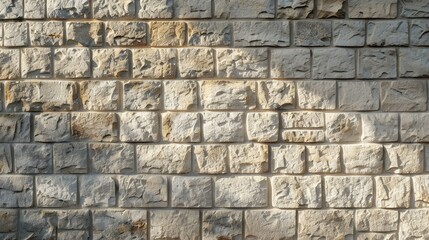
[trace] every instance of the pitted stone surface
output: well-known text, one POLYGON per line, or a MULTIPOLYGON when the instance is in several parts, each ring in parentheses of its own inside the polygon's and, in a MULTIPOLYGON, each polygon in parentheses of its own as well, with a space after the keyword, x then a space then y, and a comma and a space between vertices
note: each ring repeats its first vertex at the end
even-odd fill
POLYGON ((201 104, 204 109, 213 110, 224 110, 228 109, 232 110, 249 109, 254 109, 256 106, 256 83, 253 81, 215 81, 211 80, 201 82, 200 86, 201 104))
POLYGON ((138 238, 139 239, 146 239, 148 230, 147 220, 147 212, 144 210, 97 210, 93 212, 93 233, 94 239, 100 240, 103 239, 119 239, 117 238, 129 240, 138 238))
POLYGON ((13 147, 15 162, 15 172, 20 174, 43 173, 52 173, 52 146, 48 144, 18 144, 13 147))
POLYGON ((0 177, 0 194, 2 197, 0 201, 0 206, 3 208, 30 207, 34 206, 33 205, 33 178, 30 176, 24 176, 14 175, 11 177, 4 175, 0 177))
POLYGON ((133 176, 121 176, 118 181, 119 181, 119 207, 129 207, 133 208, 146 207, 163 207, 167 206, 167 180, 165 177, 152 175, 150 176, 137 175, 133 176))
POLYGON ((268 52, 264 49, 248 48, 250 49, 234 49, 231 48, 227 49, 220 49, 216 51, 217 59, 217 73, 218 77, 225 78, 264 78, 268 76, 268 52))
POLYGON ((226 177, 220 178, 215 181, 215 189, 214 193, 215 199, 215 207, 250 207, 266 207, 268 199, 268 183, 266 177, 258 176, 236 176, 234 177, 226 177))
POLYGON ((127 173, 134 172, 134 149, 132 145, 128 144, 121 144, 99 143, 95 143, 93 144, 89 144, 89 156, 91 172, 100 173, 127 173))
POLYGON ((139 145, 136 147, 137 171, 141 173, 174 173, 178 174, 183 173, 187 173, 191 171, 191 146, 183 144, 165 144, 161 145, 139 145))
POLYGON ((322 189, 322 181, 320 176, 276 176, 272 178, 271 177, 273 206, 280 208, 318 208, 322 207, 321 193, 322 189))
POLYGON ((279 18, 294 19, 301 19, 310 18, 314 8, 314 1, 312 0, 278 0, 277 11, 277 17, 279 18))
POLYGON ((36 176, 36 192, 37 206, 44 207, 71 207, 77 205, 77 177, 72 175, 54 175, 50 176, 36 176))

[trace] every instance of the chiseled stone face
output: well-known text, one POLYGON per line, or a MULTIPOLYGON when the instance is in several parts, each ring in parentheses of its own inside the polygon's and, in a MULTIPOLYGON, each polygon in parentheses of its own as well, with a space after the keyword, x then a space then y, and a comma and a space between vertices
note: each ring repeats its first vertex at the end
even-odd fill
POLYGON ((362 210, 356 210, 355 217, 355 222, 356 230, 359 231, 365 232, 369 231, 374 232, 387 232, 394 231, 398 230, 399 214, 396 210, 374 209, 364 209, 362 210))
POLYGON ((85 46, 101 46, 103 43, 103 34, 104 24, 100 22, 66 22, 67 36, 67 43, 72 45, 85 46))
POLYGON ((6 47, 18 47, 27 46, 28 44, 28 26, 26 22, 6 22, 4 23, 3 24, 3 45, 6 47))
POLYGON ((63 41, 64 27, 62 21, 48 21, 44 22, 42 21, 28 22, 29 27, 30 37, 30 42, 31 46, 59 46, 63 45, 63 41))
POLYGON ((416 238, 424 238, 428 236, 429 228, 426 217, 429 213, 428 209, 410 209, 400 213, 399 239, 416 238))
POLYGON ((161 81, 149 81, 131 81, 125 82, 123 86, 124 96, 124 109, 134 111, 143 110, 158 110, 161 106, 162 90, 161 85, 161 81))
POLYGON ((272 77, 277 79, 288 78, 309 78, 311 74, 310 69, 311 57, 311 53, 309 49, 302 48, 298 48, 290 49, 284 48, 286 49, 271 49, 271 73, 272 77))
POLYGON ((178 80, 180 81, 172 80, 163 81, 164 91, 164 108, 167 110, 192 110, 198 108, 198 95, 197 93, 198 89, 198 85, 196 81, 192 80, 178 80))
POLYGON ((150 239, 184 239, 197 240, 200 234, 199 211, 197 210, 155 210, 150 212, 150 220, 151 224, 150 229, 150 239))
POLYGON ((203 208, 212 207, 212 181, 210 177, 184 177, 176 176, 172 178, 172 206, 176 207, 197 208, 203 208))
POLYGON ((380 174, 383 170, 383 158, 384 160, 383 151, 383 146, 380 144, 351 144, 349 145, 343 145, 342 150, 344 165, 344 171, 349 174, 380 174))
POLYGON ((229 239, 242 239, 242 230, 243 226, 242 217, 243 214, 242 211, 236 210, 203 210, 202 225, 202 231, 203 239, 220 239, 224 238, 229 239))
POLYGON ((232 41, 232 28, 231 24, 226 21, 217 21, 213 22, 205 21, 194 21, 192 22, 187 22, 188 36, 188 45, 195 46, 229 46, 232 41))
POLYGON ((118 120, 118 116, 114 113, 108 113, 82 112, 80 113, 72 113, 72 121, 71 125, 72 133, 73 138, 77 140, 90 140, 100 142, 114 142, 119 139, 118 120))
POLYGON ((252 48, 246 49, 242 49, 222 48, 216 50, 217 60, 217 76, 223 78, 266 78, 268 75, 268 53, 267 49, 252 48))
POLYGON ((108 81, 104 80, 96 81, 92 80, 90 81, 85 81, 80 83, 80 92, 81 102, 85 110, 91 110, 95 111, 102 110, 118 110, 119 92, 119 86, 118 82, 114 81, 108 81))
POLYGON ((4 80, 9 79, 14 79, 19 78, 20 73, 19 72, 19 50, 17 49, 0 49, 0 79, 4 80))
POLYGON ((245 207, 249 208, 256 207, 266 207, 268 203, 268 183, 266 177, 258 176, 236 176, 232 177, 224 177, 216 179, 215 184, 215 207, 245 207))
POLYGON ((361 118, 360 114, 352 113, 325 113, 326 121, 326 134, 329 142, 347 142, 360 141, 362 130, 362 125, 361 118))
POLYGON ((368 22, 367 28, 367 44, 370 46, 403 46, 408 44, 408 22, 403 20, 398 20, 394 21, 390 20, 388 21, 372 21, 368 22))
POLYGON ((175 49, 161 49, 149 48, 145 49, 133 49, 133 78, 175 78, 177 70, 176 71, 177 61, 177 53, 175 49))
POLYGON ((80 197, 80 201, 83 207, 114 207, 116 202, 115 181, 111 176, 99 175, 84 175, 79 177, 80 197))
POLYGON ((92 74, 94 78, 104 78, 108 77, 117 78, 128 77, 130 73, 129 72, 129 61, 131 53, 128 50, 120 48, 111 48, 109 49, 96 49, 92 50, 92 74))
POLYGON ((274 11, 275 5, 274 0, 220 0, 216 1, 214 13, 214 17, 219 18, 232 18, 230 19, 239 18, 274 18, 274 11))
POLYGON ((397 15, 397 8, 398 0, 382 0, 378 1, 366 0, 349 0, 348 6, 349 16, 351 18, 395 18, 397 15))
POLYGON ((236 144, 228 146, 229 151, 229 155, 230 169, 231 173, 264 173, 268 171, 268 145, 263 144, 251 143, 246 144, 236 144))
POLYGON ((136 2, 139 7, 138 9, 137 7, 137 14, 139 18, 147 19, 160 18, 164 18, 168 19, 173 17, 173 0, 137 0, 136 2))
POLYGON ((30 114, 22 113, 16 114, 0 114, 0 142, 30 142, 30 114))
POLYGON ((410 44, 416 46, 429 46, 429 36, 428 32, 429 28, 429 20, 427 19, 416 19, 411 21, 410 30, 410 44))
POLYGON ((12 160, 12 149, 10 145, 8 144, 0 144, 0 173, 3 174, 10 173, 13 171, 12 160))
POLYGON ((325 189, 326 203, 328 207, 339 208, 361 208, 365 207, 368 208, 373 206, 373 199, 374 195, 373 186, 373 182, 372 177, 356 176, 339 177, 331 176, 325 176, 325 189))
POLYGON ((292 210, 246 210, 244 214, 245 214, 245 238, 252 239, 256 238, 259 239, 281 239, 283 238, 288 239, 292 239, 296 238, 296 212, 292 210))
POLYGON ((307 157, 307 165, 309 173, 338 173, 342 171, 341 162, 341 147, 334 145, 318 145, 310 146, 306 146, 307 152, 306 151, 307 157))
POLYGON ((181 78, 209 78, 214 77, 215 72, 214 71, 214 51, 210 49, 200 48, 188 48, 184 49, 179 49, 179 60, 181 64, 179 66, 179 73, 181 78))
POLYGON ((429 129, 427 128, 427 124, 429 121, 429 113, 400 113, 401 124, 400 129, 401 140, 404 142, 429 142, 429 129))
POLYGON ((52 70, 51 55, 52 57, 51 49, 47 48, 26 48, 21 50, 21 76, 24 78, 50 78, 52 74, 52 70))
POLYGON ((2 197, 0 200, 0 206, 3 208, 12 208, 21 207, 19 208, 32 207, 33 205, 33 179, 31 176, 9 175, 2 175, 0 178, 0 194, 2 197))
POLYGON ((317 2, 317 6, 316 7, 317 11, 316 14, 318 18, 333 18, 331 17, 340 18, 344 18, 345 14, 345 11, 344 11, 346 0, 322 0, 317 2))
POLYGON ((346 111, 363 111, 378 110, 380 106, 380 88, 378 82, 371 82, 364 81, 360 82, 338 82, 338 93, 339 109, 346 111))
POLYGON ((395 49, 389 48, 362 48, 358 50, 359 63, 358 76, 359 79, 377 79, 397 78, 397 54, 395 49))
POLYGON ((142 175, 133 175, 131 176, 120 176, 118 182, 119 180, 119 207, 135 208, 138 207, 166 207, 168 203, 167 194, 167 181, 166 177, 151 175, 144 176, 142 175))
POLYGON ((174 3, 174 10, 175 16, 176 18, 199 19, 210 18, 212 15, 212 4, 211 0, 175 0, 174 3))
POLYGON ((200 82, 200 88, 201 104, 204 109, 211 110, 229 110, 254 109, 256 106, 256 82, 252 81, 235 81, 213 80, 208 80, 200 82))
POLYGON ((137 168, 137 172, 142 173, 165 173, 163 174, 172 173, 178 174, 185 173, 189 173, 191 170, 191 146, 183 144, 160 144, 158 145, 137 145, 136 150, 137 168))
POLYGON ((350 79, 355 77, 355 52, 353 49, 337 48, 338 49, 330 48, 324 49, 313 49, 313 79, 350 79))
POLYGON ((22 0, 18 0, 16 1, 12 1, 2 2, 0 6, 0 18, 3 19, 13 19, 18 18, 23 16, 23 2, 22 0))
POLYGON ((130 209, 126 210, 123 209, 119 210, 95 210, 92 215, 93 219, 93 237, 98 240, 105 239, 117 239, 119 238, 129 240, 138 238, 139 239, 146 239, 148 230, 147 221, 147 211, 139 209, 138 210, 130 209))
POLYGON ((311 239, 312 237, 330 239, 340 238, 341 239, 345 239, 353 237, 353 219, 354 211, 348 210, 303 210, 298 212, 298 223, 302 223, 298 225, 298 239, 311 239))
POLYGON ((418 207, 428 207, 429 205, 429 197, 427 193, 429 189, 429 176, 425 175, 420 175, 418 176, 414 176, 412 177, 414 196, 415 206, 418 207))
POLYGON ((143 22, 131 21, 115 21, 111 22, 107 22, 106 27, 106 44, 110 46, 143 46, 147 44, 147 24, 143 22))
POLYGON ((207 144, 205 145, 195 145, 193 148, 193 156, 194 162, 193 166, 195 172, 203 174, 224 174, 227 170, 228 150, 226 145, 207 144))
POLYGON ((258 81, 257 92, 257 97, 259 108, 264 109, 288 109, 294 107, 296 101, 295 98, 296 92, 296 88, 295 83, 291 81, 272 80, 270 81, 258 81))
POLYGON ((36 192, 37 206, 42 207, 71 207, 77 205, 77 177, 72 175, 40 175, 36 177, 36 192))
POLYGON ((49 18, 59 18, 63 19, 70 18, 85 18, 89 17, 90 13, 90 5, 89 0, 47 0, 47 14, 49 18))
POLYGON ((70 122, 71 122, 70 114, 66 113, 43 113, 35 115, 34 126, 34 140, 38 142, 60 142, 69 141, 71 138, 70 122))
POLYGON ((270 152, 272 171, 275 173, 303 173, 305 169, 305 146, 289 145, 279 145, 277 146, 271 146, 271 154, 270 152))
POLYGON ((171 112, 167 112, 162 114, 162 133, 164 141, 175 142, 199 142, 201 135, 201 122, 199 113, 187 113, 171 112))
POLYGON ((423 171, 424 157, 424 146, 419 144, 394 144, 390 145, 385 145, 386 152, 385 163, 385 170, 389 172, 396 173, 420 173, 423 171))
POLYGON ((294 29, 296 29, 294 41, 297 46, 329 46, 331 42, 331 22, 324 20, 310 20, 306 21, 294 21, 294 29))
POLYGON ((298 104, 300 108, 305 109, 323 109, 330 110, 335 109, 336 101, 336 81, 301 81, 297 83, 298 95, 298 104))
POLYGON ((101 19, 116 18, 129 17, 133 17, 135 14, 136 10, 135 8, 136 4, 136 0, 94 0, 92 5, 93 9, 93 14, 94 18, 101 19))
POLYGON ((403 17, 412 18, 425 17, 429 17, 429 5, 426 1, 418 0, 402 0, 404 1, 400 1, 402 9, 401 10, 400 15, 403 17))
POLYGON ((278 140, 279 124, 279 118, 277 112, 267 112, 263 113, 255 112, 249 112, 247 115, 247 129, 248 139, 252 141, 263 142, 274 142, 278 140))
POLYGON ((399 132, 399 114, 395 113, 367 113, 361 115, 362 119, 362 141, 367 142, 393 142, 398 140, 399 132))
POLYGON ((52 145, 46 144, 17 144, 13 146, 15 166, 15 172, 20 174, 41 173, 52 173, 52 145))
POLYGON ((335 20, 333 23, 333 43, 335 46, 344 47, 363 46, 365 43, 365 20, 335 20))
POLYGON ((134 149, 132 145, 128 144, 95 143, 93 144, 89 144, 89 152, 90 164, 91 172, 100 173, 130 173, 134 172, 134 149))
POLYGON ((277 7, 277 18, 295 19, 299 19, 312 18, 312 14, 314 7, 314 1, 312 0, 278 0, 277 7))
POLYGON ((121 134, 120 139, 125 142, 155 142, 159 140, 159 130, 160 122, 158 114, 154 112, 123 112, 120 116, 121 119, 120 124, 120 130, 121 134))
POLYGON ((209 142, 242 142, 244 139, 244 128, 243 130, 244 117, 243 113, 239 112, 203 112, 203 135, 204 141, 209 142))
POLYGON ((429 77, 429 63, 425 61, 421 61, 421 59, 426 59, 429 55, 429 49, 405 48, 401 48, 399 51, 399 73, 401 77, 429 77))
POLYGON ((88 149, 86 143, 78 143, 65 143, 53 144, 53 149, 54 173, 88 173, 88 149))
POLYGON ((276 22, 258 21, 239 21, 233 23, 234 35, 235 36, 234 42, 234 46, 238 47, 259 46, 277 46, 282 47, 289 46, 290 42, 290 35, 289 22, 287 21, 276 22))
POLYGON ((322 198, 321 194, 322 188, 322 180, 320 176, 316 175, 310 176, 276 176, 271 178, 273 206, 279 208, 322 208, 322 198))
POLYGON ((86 48, 56 48, 54 54, 55 77, 66 78, 87 78, 91 76, 90 69, 90 50, 86 48))
POLYGON ((375 177, 376 187, 376 206, 380 208, 407 208, 410 206, 411 196, 411 178, 406 176, 394 175, 396 176, 379 176, 375 177))
POLYGON ((186 23, 182 22, 173 22, 155 21, 150 23, 150 27, 151 31, 150 33, 151 39, 150 45, 153 46, 165 47, 170 46, 184 46, 186 38, 186 23))

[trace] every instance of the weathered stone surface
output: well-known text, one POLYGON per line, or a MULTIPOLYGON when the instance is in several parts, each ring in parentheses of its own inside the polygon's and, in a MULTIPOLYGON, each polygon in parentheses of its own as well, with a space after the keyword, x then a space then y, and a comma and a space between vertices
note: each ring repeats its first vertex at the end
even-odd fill
POLYGON ((137 6, 137 14, 139 18, 149 19, 158 18, 172 18, 173 16, 173 1, 171 0, 138 0, 137 2, 136 0, 137 6))
POLYGON ((89 0, 47 0, 47 16, 50 18, 60 18, 64 19, 69 18, 85 18, 89 17, 90 13, 90 5, 89 0))
POLYGON ((244 117, 243 113, 239 112, 203 112, 203 137, 205 142, 240 142, 244 141, 244 127, 243 125, 244 121, 244 117))
POLYGON ((376 206, 380 208, 406 208, 410 207, 411 187, 411 181, 410 177, 402 176, 375 176, 376 186, 376 206))
POLYGON ((354 144, 350 145, 342 145, 345 173, 354 174, 380 174, 383 170, 383 146, 379 144, 354 144))
POLYGON ((282 123, 282 127, 287 129, 292 128, 323 128, 324 126, 324 114, 320 112, 283 112, 282 114, 281 112, 282 123))
POLYGON ((353 49, 339 48, 329 48, 325 49, 313 49, 313 68, 312 70, 314 79, 350 79, 355 77, 355 52, 353 49))
POLYGON ((360 141, 362 132, 362 127, 361 118, 360 114, 352 113, 325 113, 326 123, 326 136, 329 142, 349 142, 360 141))
POLYGON ((298 224, 298 238, 301 239, 336 239, 347 239, 353 237, 353 211, 347 210, 303 210, 298 213, 298 222, 302 224, 298 224))
POLYGON ((115 78, 128 77, 130 73, 129 72, 129 64, 131 52, 125 49, 117 49, 113 48, 111 49, 92 49, 92 74, 94 78, 112 77, 115 78))
POLYGON ((309 78, 311 74, 310 70, 311 56, 310 49, 298 48, 293 49, 271 49, 271 77, 276 78, 309 78))
POLYGON ((256 106, 256 83, 253 81, 235 81, 213 80, 208 80, 200 82, 200 88, 201 104, 204 109, 213 110, 231 110, 254 109, 256 106))
POLYGON ((174 3, 174 9, 175 17, 178 18, 185 18, 190 19, 194 18, 196 19, 211 18, 212 14, 212 4, 211 0, 175 0, 174 3))
POLYGON ((249 208, 258 207, 266 207, 268 203, 268 183, 266 177, 258 176, 237 176, 233 177, 228 177, 220 178, 216 179, 215 184, 215 207, 224 207, 228 208, 235 207, 245 207, 249 208))
POLYGON ((25 4, 24 13, 24 18, 45 18, 46 13, 45 8, 46 10, 46 2, 44 1, 38 1, 28 0, 24 0, 24 6, 25 4))
POLYGON ((321 184, 322 180, 320 176, 314 176, 276 176, 271 178, 272 190, 272 203, 274 207, 283 208, 318 208, 322 207, 322 195, 321 197, 322 186, 321 184))
POLYGON ((0 49, 0 79, 14 79, 19 78, 20 74, 19 69, 19 50, 17 49, 0 49))
POLYGON ((172 193, 171 199, 173 207, 198 208, 207 208, 212 207, 212 181, 210 177, 184 177, 176 176, 172 178, 172 193))
POLYGON ((375 209, 364 209, 360 210, 356 210, 355 217, 355 226, 357 231, 368 232, 366 231, 377 232, 387 232, 394 231, 398 230, 399 212, 393 210, 375 209))
POLYGON ((3 45, 7 47, 23 46, 27 46, 29 41, 28 40, 28 24, 25 22, 4 22, 3 25, 3 45))
POLYGON ((306 146, 307 162, 308 171, 311 173, 337 173, 341 172, 341 153, 340 155, 341 148, 340 146, 332 145, 316 145, 312 146, 306 146))
POLYGON ((158 46, 162 47, 171 46, 184 46, 186 38, 186 23, 182 22, 175 22, 155 21, 150 23, 150 27, 151 31, 150 33, 151 39, 150 46, 158 46))
POLYGON ((399 115, 396 113, 370 113, 361 115, 362 119, 362 141, 367 142, 393 142, 398 140, 399 132, 398 126, 399 124, 399 115))
POLYGON ((408 22, 405 20, 390 20, 388 21, 369 21, 367 25, 367 44, 370 46, 402 46, 408 44, 408 22))
POLYGON ((105 41, 107 45, 112 46, 142 46, 147 44, 147 24, 143 22, 135 21, 112 21, 108 22, 107 21, 105 33, 106 34, 105 41))
POLYGON ((54 54, 55 77, 66 78, 85 78, 90 77, 90 50, 86 48, 56 48, 54 54))
MULTIPOLYGON (((11 175, 4 175, 0 177, 0 207, 5 208, 28 207, 33 207, 33 177, 29 176, 11 175)), ((4 232, 1 230, 4 226, 0 227, 0 231, 0 232, 4 232)), ((3 223, 7 224, 7 222, 3 222, 3 218, 1 218, 3 223)), ((0 217, 2 217, 1 212, 0 213, 0 217)))
POLYGON ((296 215, 295 211, 291 210, 246 210, 245 213, 245 239, 292 239, 296 238, 296 215))
POLYGON ((37 173, 52 173, 52 145, 44 144, 18 144, 13 146, 15 166, 15 172, 20 174, 37 173))
POLYGON ((185 48, 178 50, 179 54, 179 69, 180 77, 185 78, 209 78, 214 77, 215 72, 214 61, 214 50, 205 48, 185 48))
POLYGON ((336 208, 368 208, 373 206, 373 199, 374 195, 373 186, 373 182, 372 177, 355 176, 339 177, 329 176, 325 176, 325 187, 326 203, 327 207, 336 208))
POLYGON ((19 114, 0 114, 0 142, 30 142, 30 114, 23 114, 17 113, 19 114))
POLYGON ((167 110, 189 110, 194 109, 198 107, 198 98, 197 93, 198 85, 196 81, 190 80, 181 80, 179 81, 173 80, 169 81, 163 81, 164 89, 164 108, 167 110))
POLYGON ((52 73, 51 55, 51 49, 47 48, 26 48, 21 50, 21 78, 50 78, 52 73))
POLYGON ((203 211, 202 224, 202 231, 203 239, 242 239, 242 230, 243 226, 242 219, 242 211, 236 210, 207 210, 203 211))
POLYGON ((425 175, 422 175, 418 176, 413 176, 412 178, 413 186, 414 198, 415 206, 418 207, 428 207, 429 205, 429 195, 427 194, 429 190, 429 176, 425 175))
POLYGON ((11 146, 8 144, 0 144, 0 174, 12 173, 11 172, 13 171, 12 159, 12 155, 11 146))
POLYGON ((77 176, 69 175, 40 175, 36 177, 36 192, 37 206, 44 207, 69 207, 77 205, 77 176))
POLYGON ((59 46, 63 45, 63 36, 64 30, 63 23, 59 21, 49 21, 43 22, 29 22, 30 42, 31 46, 59 46))
POLYGON ((135 5, 136 7, 136 0, 94 0, 92 5, 94 18, 102 19, 130 17, 134 17, 136 12, 135 5))
POLYGON ((384 49, 368 48, 363 48, 358 50, 359 60, 358 67, 358 78, 363 79, 397 78, 397 63, 396 50, 388 48, 384 49))
POLYGON ((57 235, 58 238, 61 239, 65 240, 84 239, 88 239, 89 237, 89 231, 81 230, 58 230, 57 235))
POLYGON ((429 121, 429 113, 405 113, 401 115, 401 128, 400 126, 401 133, 401 140, 404 142, 429 142, 429 129, 427 128, 427 124, 429 121))
POLYGON ((397 15, 397 4, 398 0, 383 0, 375 2, 371 0, 349 0, 348 9, 349 14, 349 18, 395 18, 397 15))
POLYGON ((97 113, 93 112, 91 113, 87 112, 87 113, 82 112, 80 113, 72 113, 72 135, 74 139, 81 140, 104 141, 109 142, 113 142, 119 140, 118 119, 116 113, 97 113))
POLYGON ((69 141, 71 138, 70 121, 71 123, 70 114, 66 113, 43 113, 35 115, 34 122, 34 140, 38 142, 60 142, 69 141))
POLYGON ((220 0, 215 2, 214 17, 219 18, 232 18, 230 19, 239 18, 274 18, 274 11, 275 5, 274 0, 245 0, 247 1, 239 0, 220 0))
POLYGON ((138 239, 146 240, 147 238, 148 227, 147 218, 147 214, 146 210, 137 209, 139 210, 99 210, 93 211, 93 238, 97 240, 106 239, 121 239, 125 240, 138 239))
POLYGON ((397 237, 396 233, 367 233, 359 232, 361 233, 357 233, 357 235, 356 239, 359 240, 396 240, 397 238, 397 237))
POLYGON ((264 78, 268 77, 268 53, 267 49, 260 49, 254 48, 242 49, 222 48, 216 50, 217 58, 217 76, 223 78, 264 78))
POLYGON ((231 173, 264 173, 268 171, 268 146, 263 144, 251 143, 246 144, 235 144, 228 147, 229 151, 229 155, 230 169, 231 173))
POLYGON ((419 173, 423 172, 424 158, 424 146, 419 144, 393 144, 391 145, 385 145, 386 152, 385 161, 385 169, 387 172, 404 174, 413 173, 419 173))
POLYGON ((414 18, 421 17, 429 17, 429 3, 423 0, 400 0, 401 7, 401 11, 400 13, 402 17, 414 18))
POLYGON ((18 229, 18 210, 12 209, 1 209, 0 212, 0 217, 2 220, 2 226, 0 226, 0 237, 7 240, 12 239, 16 239, 16 233, 15 233, 18 229), (9 237, 8 233, 10 233, 9 237))
POLYGON ((279 124, 279 115, 275 112, 251 112, 247 114, 247 122, 246 120, 247 127, 247 131, 248 139, 252 141, 261 142, 275 142, 278 140, 279 124))
MULTIPOLYGON (((127 110, 158 110, 161 105, 161 94, 162 92, 161 81, 155 81, 131 81, 125 82, 123 87, 124 91, 124 108, 127 110)), ((166 88, 165 92, 169 91, 166 88)))
POLYGON ((282 47, 289 46, 290 42, 290 35, 289 22, 287 21, 272 22, 264 21, 239 21, 233 23, 234 35, 235 37, 234 42, 234 46, 238 47, 257 46, 277 46, 282 47))
POLYGON ((121 120, 120 129, 120 137, 121 141, 126 142, 154 142, 159 140, 159 126, 160 126, 158 113, 154 112, 123 112, 120 116, 121 120))
POLYGON ((292 108, 295 104, 295 98, 296 90, 295 83, 290 81, 272 80, 268 81, 258 81, 257 94, 259 108, 266 109, 287 109, 292 108))
POLYGON ((317 3, 316 10, 317 8, 316 14, 318 18, 329 18, 333 17, 338 18, 344 18, 345 16, 345 0, 320 0, 322 1, 317 1, 317 3))
POLYGON ((227 169, 228 150, 226 145, 217 145, 211 144, 209 145, 197 145, 193 146, 194 172, 205 174, 221 174, 226 173, 227 169))
POLYGON ((305 169, 305 147, 297 145, 279 145, 277 146, 271 146, 270 160, 272 168, 272 173, 303 173, 305 169))
POLYGON ((79 177, 80 200, 80 204, 84 207, 114 207, 116 202, 115 191, 115 182, 113 178, 109 176, 99 175, 84 175, 79 177))
POLYGON ((89 151, 90 167, 92 172, 99 173, 129 173, 134 172, 134 147, 129 144, 120 144, 98 143, 89 144, 89 151))
POLYGON ((425 209, 411 209, 400 213, 399 239, 416 239, 420 238, 423 239, 429 237, 429 226, 427 223, 427 217, 429 213, 429 210, 425 209))
POLYGON ((423 48, 401 48, 399 51, 399 73, 401 77, 429 77, 429 62, 425 61, 422 61, 422 59, 427 59, 429 56, 429 49, 423 48))
POLYGON ((23 16, 23 1, 21 0, 16 0, 18 1, 14 1, 2 2, 2 4, 0 6, 0 19, 12 19, 19 18, 23 16))
MULTIPOLYGON (((420 46, 429 46, 429 20, 427 19, 416 19, 411 21, 410 30, 410 43, 411 45, 420 46)), ((429 7, 428 9, 428 17, 429 15, 429 7)))
POLYGON ((140 173, 174 173, 178 174, 183 173, 188 173, 192 170, 191 167, 191 146, 182 144, 164 144, 160 145, 137 145, 136 149, 137 167, 137 171, 140 173))
POLYGON ((100 22, 67 22, 66 24, 67 40, 67 44, 71 45, 84 46, 101 46, 103 43, 103 34, 104 24, 100 22))
MULTIPOLYGON (((377 82, 359 81, 352 82, 338 82, 338 93, 339 109, 345 111, 362 111, 379 110, 380 104, 380 87, 377 82)), ((382 86, 381 88, 383 91, 384 89, 382 86)))
POLYGON ((199 142, 201 135, 201 122, 199 113, 187 113, 171 112, 162 113, 162 133, 164 141, 175 142, 199 142))
POLYGON ((331 22, 324 20, 309 20, 307 21, 295 21, 294 24, 295 33, 294 40, 295 45, 300 46, 329 46, 331 42, 331 22))
POLYGON ((326 110, 335 109, 336 105, 336 81, 301 81, 297 83, 298 93, 298 104, 300 108, 305 109, 324 109, 326 110))
POLYGON ((364 46, 365 42, 365 21, 361 20, 339 20, 337 21, 333 21, 333 45, 338 46, 345 47, 364 46))
POLYGON ((199 214, 198 210, 155 210, 150 212, 150 220, 151 224, 150 229, 150 239, 182 239, 197 240, 199 237, 200 227, 199 218, 199 214))
POLYGON ((88 152, 86 143, 61 143, 59 144, 53 144, 53 149, 54 173, 86 173, 88 168, 88 163, 87 165, 88 159, 88 152))
POLYGON ((120 176, 118 180, 119 182, 119 201, 118 203, 119 207, 166 207, 168 203, 167 194, 167 178, 162 176, 155 176, 131 175, 129 176, 120 176))
POLYGON ((177 53, 175 49, 160 49, 150 48, 146 49, 133 49, 133 78, 175 78, 177 70, 176 71, 177 61, 177 53))
POLYGON ((118 110, 118 106, 119 90, 118 82, 114 81, 107 81, 103 80, 97 81, 90 80, 92 81, 88 81, 80 82, 80 92, 81 102, 83 106, 83 109, 88 110, 118 110))
POLYGON ((187 22, 188 38, 188 45, 195 46, 229 46, 232 41, 232 26, 226 21, 218 21, 214 22, 204 21, 200 21, 196 22, 187 22))
POLYGON ((285 130, 281 132, 282 138, 285 142, 295 142, 300 143, 309 142, 307 143, 323 142, 325 139, 325 134, 323 130, 285 130))
POLYGON ((314 5, 314 1, 312 0, 278 0, 277 9, 277 17, 279 18, 296 19, 301 19, 310 18, 313 11, 314 5))

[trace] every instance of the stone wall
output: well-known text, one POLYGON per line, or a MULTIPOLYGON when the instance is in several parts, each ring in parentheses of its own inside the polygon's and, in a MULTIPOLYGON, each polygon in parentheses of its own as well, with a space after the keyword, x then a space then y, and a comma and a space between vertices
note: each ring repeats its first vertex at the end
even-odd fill
POLYGON ((222 240, 339 239, 358 240, 429 239, 429 122, 428 101, 429 57, 429 2, 425 0, 271 0, 1 0, 0 8, 0 239, 161 239, 165 240, 210 239, 222 240))

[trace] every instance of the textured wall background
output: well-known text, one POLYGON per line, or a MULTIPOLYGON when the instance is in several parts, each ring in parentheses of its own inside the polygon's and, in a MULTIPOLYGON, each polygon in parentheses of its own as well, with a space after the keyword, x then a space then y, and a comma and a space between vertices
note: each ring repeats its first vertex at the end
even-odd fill
POLYGON ((0 239, 233 239, 429 239, 429 145, 428 79, 429 75, 429 3, 425 0, 182 0, 1 0, 0 5, 0 196, 0 239))

